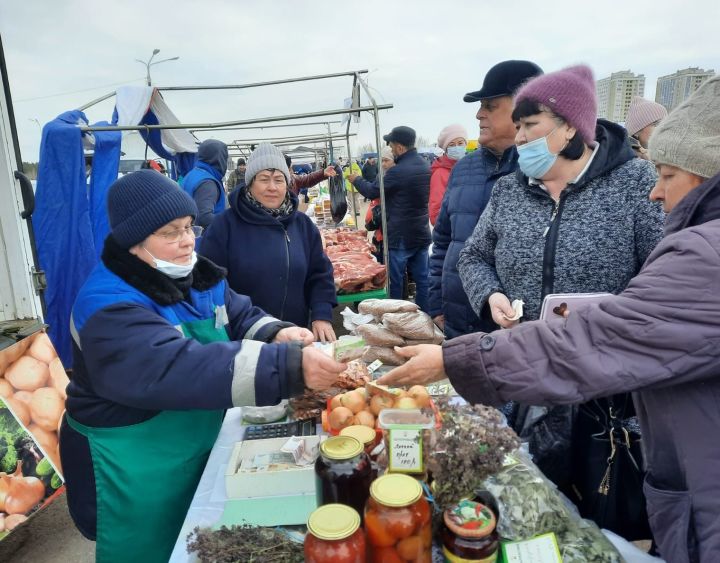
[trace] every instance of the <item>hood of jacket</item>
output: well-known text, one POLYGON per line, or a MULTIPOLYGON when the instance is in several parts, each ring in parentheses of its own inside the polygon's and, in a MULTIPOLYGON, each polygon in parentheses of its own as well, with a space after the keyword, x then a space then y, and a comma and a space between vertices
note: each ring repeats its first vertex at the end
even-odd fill
POLYGON ((433 161, 431 165, 431 173, 433 173, 438 169, 445 168, 443 169, 451 170, 455 165, 459 161, 449 158, 447 154, 443 154, 438 158, 433 161))
MULTIPOLYGON (((588 169, 576 186, 581 187, 593 180, 611 171, 634 158, 635 155, 628 142, 626 130, 622 126, 604 119, 597 119, 595 140, 600 144, 588 169)), ((528 178, 518 167, 517 174, 519 181, 524 185, 529 185, 528 178)))
POLYGON ((229 197, 229 204, 231 209, 243 220, 249 223, 260 225, 276 225, 278 222, 285 225, 294 219, 297 212, 299 201, 298 197, 288 188, 288 192, 292 203, 292 212, 288 215, 276 218, 272 216, 263 210, 250 204, 244 196, 244 194, 249 188, 245 186, 232 192, 229 197))
POLYGON ((702 183, 684 197, 668 215, 666 219, 665 230, 666 235, 679 231, 685 228, 702 224, 713 220, 720 219, 720 173, 702 183))
POLYGON ((220 179, 227 172, 228 152, 227 146, 220 140, 210 139, 202 142, 199 146, 197 155, 198 161, 207 164, 220 174, 220 179))

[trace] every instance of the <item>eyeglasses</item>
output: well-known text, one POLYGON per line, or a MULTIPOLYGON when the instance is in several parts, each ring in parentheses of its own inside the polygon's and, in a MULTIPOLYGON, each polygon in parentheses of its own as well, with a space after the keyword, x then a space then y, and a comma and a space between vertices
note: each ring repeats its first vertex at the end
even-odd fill
POLYGON ((177 243, 182 240, 183 235, 187 235, 192 236, 193 239, 201 236, 203 229, 201 226, 191 225, 187 227, 166 232, 159 233, 157 232, 152 234, 161 237, 169 244, 177 243))

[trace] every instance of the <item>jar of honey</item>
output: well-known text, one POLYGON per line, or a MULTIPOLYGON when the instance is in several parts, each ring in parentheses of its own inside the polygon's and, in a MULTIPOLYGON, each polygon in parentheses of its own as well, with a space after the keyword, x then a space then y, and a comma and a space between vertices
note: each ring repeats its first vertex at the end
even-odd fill
POLYGON ((329 438, 321 443, 319 455, 315 464, 317 502, 319 506, 332 503, 339 503, 347 505, 355 509, 359 515, 363 513, 364 506, 368 498, 371 483, 374 478, 370 460, 359 440, 349 436, 337 436, 329 438))
POLYGON ((470 500, 463 500, 444 512, 443 519, 442 539, 444 560, 449 563, 494 563, 498 555, 499 539, 496 529, 496 519, 494 513, 486 506, 478 502, 470 500))
POLYGON ((368 553, 367 562, 376 563, 391 561, 402 561, 431 562, 432 556, 431 547, 432 543, 431 514, 429 505, 423 495, 422 487, 416 479, 402 474, 387 474, 373 481, 365 511, 365 529, 368 553))
POLYGON ((304 552, 306 563, 337 563, 341 561, 348 563, 365 563, 366 557, 366 545, 363 531, 360 527, 360 515, 352 508, 342 504, 327 504, 315 510, 310 516, 307 522, 308 532, 305 537, 304 552))

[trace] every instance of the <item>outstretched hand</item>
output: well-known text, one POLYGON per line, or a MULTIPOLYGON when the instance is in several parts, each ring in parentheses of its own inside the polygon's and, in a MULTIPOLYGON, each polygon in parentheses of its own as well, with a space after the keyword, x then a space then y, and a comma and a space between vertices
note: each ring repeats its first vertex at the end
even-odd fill
POLYGON ((405 364, 392 370, 378 379, 376 383, 383 385, 406 386, 419 384, 426 385, 446 378, 442 349, 441 345, 422 344, 413 346, 401 347, 395 347, 395 352, 399 355, 409 359, 405 364))

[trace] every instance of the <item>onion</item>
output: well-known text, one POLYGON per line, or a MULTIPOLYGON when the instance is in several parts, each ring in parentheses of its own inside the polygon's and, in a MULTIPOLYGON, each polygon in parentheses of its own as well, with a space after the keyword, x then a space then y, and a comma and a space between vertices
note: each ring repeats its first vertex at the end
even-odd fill
POLYGON ((330 410, 332 410, 342 405, 341 401, 344 394, 342 393, 332 397, 330 401, 330 410))
MULTIPOLYGON (((22 462, 18 461, 17 468, 14 474, 10 475, 4 474, 0 474, 0 480, 7 491, 4 502, 4 512, 10 515, 15 514, 25 514, 32 508, 40 502, 45 495, 45 486, 41 480, 36 477, 23 477, 21 472, 22 462)), ((8 527, 8 522, 6 517, 6 527, 8 527)))
POLYGON ((348 408, 340 406, 330 412, 329 417, 329 424, 332 429, 336 430, 340 430, 350 425, 353 418, 353 412, 348 408))
POLYGON ((34 391, 39 388, 44 386, 49 376, 49 370, 48 365, 30 356, 22 356, 8 368, 5 374, 5 378, 15 389, 19 390, 34 391))
POLYGON ((424 386, 420 385, 413 385, 408 391, 409 395, 415 400, 419 408, 429 407, 430 403, 430 398, 429 394, 427 390, 424 386))
POLYGON ((58 356, 47 334, 45 333, 38 333, 28 351, 29 355, 38 360, 48 364, 55 358, 58 356))
POLYGON ((30 412, 33 422, 44 429, 50 431, 55 431, 58 426, 58 421, 62 415, 64 408, 64 403, 58 392, 54 388, 48 387, 44 387, 34 391, 30 404, 30 412))
POLYGON ((389 398, 382 395, 375 395, 370 402, 370 410, 374 416, 378 416, 382 410, 388 408, 392 408, 393 404, 393 400, 389 398))
POLYGON ((366 408, 367 405, 365 397, 356 391, 353 391, 346 393, 342 396, 341 401, 342 406, 347 408, 352 411, 353 414, 355 414, 366 408))
POLYGON ((375 418, 372 413, 366 410, 362 410, 356 414, 354 418, 356 423, 362 425, 367 426, 371 428, 375 428, 375 418))
POLYGON ((414 399, 410 397, 400 397, 395 403, 394 407, 398 409, 418 409, 418 404, 414 399))

